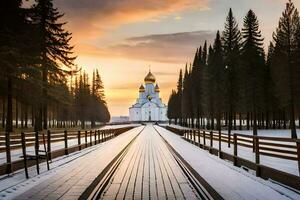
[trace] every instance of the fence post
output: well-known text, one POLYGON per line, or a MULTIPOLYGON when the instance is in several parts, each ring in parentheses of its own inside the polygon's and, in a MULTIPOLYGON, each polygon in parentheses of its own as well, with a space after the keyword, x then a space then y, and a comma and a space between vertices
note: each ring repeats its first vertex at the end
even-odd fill
POLYGON ((298 163, 298 167, 299 175, 300 177, 300 140, 297 140, 296 144, 297 146, 297 151, 298 163))
POLYGON ((233 165, 236 166, 237 166, 237 158, 238 154, 237 149, 237 136, 234 132, 234 150, 233 165))
POLYGON ((6 152, 6 158, 7 162, 6 160, 7 164, 6 173, 8 174, 12 172, 11 154, 10 143, 10 133, 8 132, 6 132, 5 135, 6 152))
POLYGON ((210 134, 210 147, 213 147, 213 131, 211 131, 210 134))
POLYGON ((35 150, 36 164, 37 174, 39 174, 39 134, 37 130, 35 133, 35 150))
POLYGON ((29 178, 28 173, 27 161, 26 146, 26 140, 24 132, 23 133, 22 131, 21 136, 22 150, 24 162, 24 166, 26 179, 27 179, 29 178))
POLYGON ((90 146, 92 146, 92 131, 90 129, 90 133, 89 135, 90 137, 89 136, 90 140, 90 146))
POLYGON ((100 143, 100 130, 97 131, 98 135, 98 143, 100 143))
POLYGON ((206 138, 205 131, 203 131, 203 149, 205 149, 206 142, 206 138))
POLYGON ((211 131, 209 132, 210 136, 209 134, 210 140, 210 145, 209 152, 212 153, 213 141, 213 132, 211 131))
POLYGON ((97 142, 97 130, 95 130, 94 133, 94 143, 96 146, 97 142))
POLYGON ((77 138, 78 136, 78 148, 80 152, 81 149, 81 131, 78 131, 77 138))
POLYGON ((49 129, 47 132, 47 148, 48 156, 48 160, 52 160, 51 149, 51 133, 49 129))
POLYGON ((87 131, 85 131, 85 148, 87 148, 87 131))
POLYGON ((221 131, 220 129, 218 134, 219 140, 219 155, 220 159, 222 156, 221 155, 221 149, 222 151, 221 147, 222 142, 221 144, 222 141, 221 136, 221 131))
POLYGON ((196 135, 195 137, 196 134, 194 128, 193 130, 193 142, 195 145, 196 141, 196 135))
POLYGON ((297 151, 298 163, 298 167, 299 175, 300 177, 300 140, 297 140, 296 145, 297 143, 297 151))
POLYGON ((256 171, 256 176, 260 177, 260 165, 259 167, 260 162, 259 147, 259 137, 255 136, 254 135, 255 141, 255 155, 256 171))
POLYGON ((65 150, 65 155, 68 155, 68 143, 67 130, 65 130, 64 132, 64 136, 65 150))
POLYGON ((197 133, 198 137, 198 146, 200 147, 201 146, 200 143, 200 130, 197 131, 198 135, 197 133))

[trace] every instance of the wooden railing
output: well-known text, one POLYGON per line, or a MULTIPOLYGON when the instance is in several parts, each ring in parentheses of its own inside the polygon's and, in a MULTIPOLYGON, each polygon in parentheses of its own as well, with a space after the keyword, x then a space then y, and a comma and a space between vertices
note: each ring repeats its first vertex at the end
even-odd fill
MULTIPOLYGON (((51 131, 33 132, 17 134, 5 134, 4 136, 0 136, 0 153, 6 152, 6 163, 0 164, 0 175, 8 174, 23 168, 27 166, 24 165, 32 166, 36 163, 30 160, 24 162, 24 151, 26 155, 27 148, 32 147, 36 153, 39 148, 39 146, 44 144, 43 135, 45 140, 48 157, 49 160, 77 151, 79 151, 90 146, 98 144, 108 140, 121 134, 133 128, 135 126, 129 126, 127 127, 118 128, 112 129, 99 129, 95 130, 75 131, 74 130, 70 131, 67 130, 63 131, 51 131), (19 149, 23 151, 23 156, 19 156, 20 159, 12 160, 12 152, 19 149), (52 149, 54 144, 59 144, 57 143, 62 142, 62 148, 52 149)), ((37 163, 45 161, 41 160, 37 163)))
POLYGON ((300 176, 300 140, 298 139, 276 137, 256 136, 233 133, 230 138, 227 133, 223 133, 212 131, 193 129, 179 129, 168 126, 166 128, 171 131, 177 129, 176 134, 183 132, 183 138, 188 141, 208 151, 212 154, 219 156, 221 159, 225 159, 233 162, 233 165, 241 167, 243 166, 256 171, 256 176, 268 179, 272 179, 300 190, 300 177, 296 175, 290 174, 261 164, 261 156, 274 157, 289 160, 297 161, 298 165, 298 171, 300 176), (255 158, 254 161, 239 156, 239 147, 249 148, 250 153, 252 152, 255 158), (227 144, 233 149, 233 153, 228 153, 222 150, 222 144, 227 144), (213 142, 217 140, 217 145, 213 142))

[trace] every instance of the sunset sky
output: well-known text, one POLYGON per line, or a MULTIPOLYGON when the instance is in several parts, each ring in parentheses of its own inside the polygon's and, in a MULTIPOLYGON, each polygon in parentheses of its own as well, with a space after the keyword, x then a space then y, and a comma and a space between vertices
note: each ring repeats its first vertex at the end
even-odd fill
MULTIPOLYGON (((280 16, 285 6, 285 0, 55 0, 55 5, 60 11, 66 13, 64 18, 68 23, 66 28, 73 33, 72 43, 75 47, 75 53, 78 57, 76 63, 84 69, 89 72, 96 68, 100 70, 105 87, 106 99, 112 116, 128 115, 128 107, 133 104, 138 95, 138 89, 148 71, 150 64, 153 72, 161 89, 161 96, 166 104, 171 90, 175 88, 179 69, 184 67, 186 62, 191 62, 196 48, 204 43, 204 39, 211 43, 217 30, 223 31, 225 19, 230 6, 241 28, 243 18, 249 9, 253 9, 258 16, 266 45, 271 39, 272 33, 276 27, 280 16)), ((300 0, 294 0, 296 7, 300 9, 300 0)))

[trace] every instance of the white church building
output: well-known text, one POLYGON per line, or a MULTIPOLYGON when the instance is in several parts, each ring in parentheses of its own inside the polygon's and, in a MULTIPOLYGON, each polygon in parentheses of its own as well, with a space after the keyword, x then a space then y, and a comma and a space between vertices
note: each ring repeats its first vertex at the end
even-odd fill
POLYGON ((142 84, 139 89, 139 97, 134 105, 132 105, 129 109, 129 120, 132 121, 166 121, 168 120, 167 115, 167 107, 162 101, 159 95, 160 90, 158 84, 155 84, 156 82, 155 76, 150 71, 144 79, 144 85, 142 84))

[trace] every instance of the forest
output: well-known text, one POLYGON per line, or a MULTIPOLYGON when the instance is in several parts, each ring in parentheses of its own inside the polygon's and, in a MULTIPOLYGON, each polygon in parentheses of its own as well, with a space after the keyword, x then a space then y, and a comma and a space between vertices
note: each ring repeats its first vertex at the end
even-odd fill
POLYGON ((224 31, 217 31, 214 42, 210 45, 206 42, 197 49, 195 55, 193 63, 186 65, 184 70, 180 70, 176 89, 171 92, 168 104, 168 117, 173 123, 194 128, 217 130, 226 129, 230 137, 231 130, 253 129, 253 135, 257 135, 258 129, 291 129, 291 138, 297 138, 296 124, 300 125, 300 20, 299 13, 293 2, 289 0, 281 16, 277 27, 273 34, 273 39, 269 44, 265 44, 260 28, 258 18, 253 10, 249 10, 243 20, 241 30, 231 8, 226 19, 224 31))
POLYGON ((25 129, 32 129, 36 131, 52 128, 62 128, 79 126, 84 129, 88 125, 94 127, 98 124, 110 121, 110 114, 105 99, 103 83, 98 70, 94 70, 92 78, 79 67, 75 63, 74 46, 71 45, 72 35, 69 31, 65 30, 64 14, 54 7, 52 0, 35 0, 32 6, 28 8, 22 7, 22 0, 1 0, 0 5, 0 95, 1 130, 8 132, 12 132, 16 129, 20 128, 25 129))

